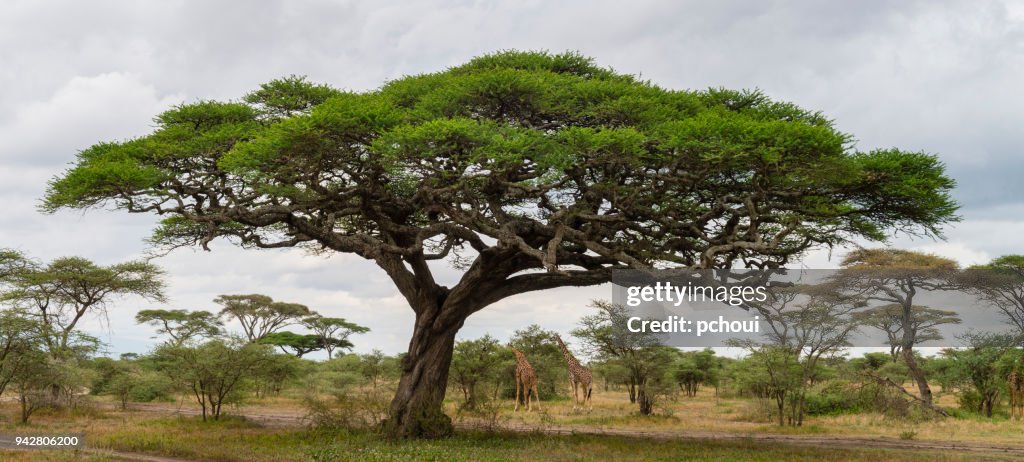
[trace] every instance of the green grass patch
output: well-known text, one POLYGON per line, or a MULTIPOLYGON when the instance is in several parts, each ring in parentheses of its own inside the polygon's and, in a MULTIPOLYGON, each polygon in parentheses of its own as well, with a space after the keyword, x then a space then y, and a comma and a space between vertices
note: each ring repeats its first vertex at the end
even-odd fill
POLYGON ((371 431, 337 431, 291 430, 263 428, 238 419, 215 422, 205 422, 190 418, 165 418, 140 422, 123 428, 106 430, 90 436, 89 445, 117 450, 219 462, 251 461, 256 462, 299 461, 319 462, 338 461, 434 461, 461 460, 490 461, 564 461, 621 460, 670 461, 685 460, 708 461, 876 461, 880 460, 933 462, 977 460, 975 455, 871 449, 821 448, 760 443, 752 441, 712 441, 690 440, 671 441, 596 435, 553 436, 540 434, 465 432, 448 439, 425 441, 390 441, 371 431))

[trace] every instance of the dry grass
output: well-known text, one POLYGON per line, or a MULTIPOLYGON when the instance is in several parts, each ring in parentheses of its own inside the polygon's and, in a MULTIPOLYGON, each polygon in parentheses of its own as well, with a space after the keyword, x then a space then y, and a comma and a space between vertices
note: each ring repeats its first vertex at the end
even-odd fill
MULTIPOLYGON (((513 412, 511 399, 499 403, 498 418, 501 423, 516 428, 571 428, 581 430, 627 430, 684 434, 692 436, 723 434, 771 434, 912 439, 919 441, 957 441, 1020 445, 1024 422, 976 417, 945 419, 914 423, 874 414, 856 414, 832 416, 809 416, 802 428, 780 427, 756 418, 755 400, 731 398, 716 398, 712 389, 704 389, 694 398, 681 397, 666 403, 659 416, 639 416, 624 391, 594 390, 593 411, 573 412, 571 400, 544 401, 540 412, 513 412)), ((194 418, 155 417, 152 413, 84 410, 71 413, 39 412, 29 427, 16 424, 14 403, 0 404, 0 430, 7 432, 38 431, 84 431, 88 446, 208 461, 347 460, 345 454, 357 450, 381 460, 395 448, 371 434, 359 432, 328 436, 300 428, 268 428, 231 418, 217 423, 203 423, 194 418)), ((464 435, 445 443, 411 444, 397 448, 405 460, 464 458, 479 460, 516 460, 525 456, 530 447, 546 455, 535 460, 588 460, 589 456, 619 458, 635 456, 638 448, 643 448, 642 458, 650 460, 676 460, 685 455, 696 460, 919 460, 932 462, 946 460, 978 460, 978 454, 912 452, 905 450, 876 451, 830 448, 797 447, 774 444, 755 444, 748 441, 652 441, 608 436, 568 436, 506 435, 490 433, 480 437, 464 435)), ((301 402, 293 397, 276 397, 248 403, 225 412, 243 414, 268 414, 299 417, 305 413, 301 402)), ((102 456, 77 456, 67 452, 0 452, 0 460, 22 462, 55 462, 69 460, 105 461, 116 460, 102 456)), ((190 400, 160 404, 165 407, 196 408, 190 400)), ((955 407, 955 397, 939 395, 939 404, 955 407)), ((461 415, 469 422, 484 416, 461 415)), ((448 409, 454 416, 457 403, 451 402, 448 409)))
MULTIPOLYGON (((1024 421, 1013 421, 999 415, 991 419, 982 417, 950 418, 918 422, 911 422, 875 413, 866 413, 831 416, 807 416, 803 427, 780 427, 767 420, 756 418, 758 406, 754 400, 734 398, 716 398, 713 389, 702 389, 695 398, 681 397, 666 403, 659 416, 640 416, 624 391, 593 391, 593 411, 573 412, 571 400, 544 401, 540 412, 512 412, 513 402, 507 401, 502 407, 502 418, 513 425, 541 428, 548 426, 567 426, 592 429, 633 429, 638 431, 679 432, 708 432, 828 435, 833 436, 899 438, 913 431, 915 440, 936 441, 963 441, 993 443, 1021 444, 1024 431, 1024 421)), ((956 407, 956 397, 940 394, 936 403, 952 408, 956 407)))

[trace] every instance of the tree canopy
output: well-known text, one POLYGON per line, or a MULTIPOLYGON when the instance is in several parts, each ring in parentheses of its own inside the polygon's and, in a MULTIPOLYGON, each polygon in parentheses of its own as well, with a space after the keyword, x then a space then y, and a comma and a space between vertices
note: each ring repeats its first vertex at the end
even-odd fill
POLYGON ((294 303, 274 301, 270 296, 256 294, 246 295, 220 295, 214 301, 223 306, 220 315, 238 320, 241 325, 246 336, 250 342, 256 342, 273 333, 285 326, 298 323, 304 318, 313 314, 305 305, 294 303))
POLYGON ((157 333, 169 336, 168 342, 174 346, 181 346, 190 341, 195 339, 215 337, 221 333, 222 324, 216 315, 207 311, 191 311, 176 309, 151 309, 149 310, 142 310, 137 313, 135 318, 137 323, 144 323, 157 326, 157 333))
POLYGON ((328 354, 328 359, 332 358, 334 350, 338 348, 350 348, 352 345, 348 339, 351 335, 369 332, 369 328, 350 322, 343 318, 325 317, 319 314, 315 314, 304 319, 301 324, 318 337, 320 342, 328 354))
POLYGON ((509 51, 483 56, 444 71, 396 79, 371 92, 344 92, 293 77, 270 82, 240 101, 204 101, 179 105, 158 116, 154 133, 125 141, 99 143, 81 151, 73 167, 50 182, 43 209, 110 207, 164 217, 151 240, 162 247, 207 246, 221 237, 251 248, 303 247, 311 250, 353 253, 380 265, 416 313, 417 323, 388 425, 392 433, 413 436, 446 435, 452 428, 440 408, 456 333, 468 315, 504 298, 531 290, 605 283, 615 269, 670 265, 700 268, 732 266, 778 267, 817 245, 833 246, 859 238, 881 240, 892 230, 935 236, 943 224, 955 219, 956 206, 949 193, 954 184, 934 155, 890 148, 863 152, 823 114, 772 100, 760 92, 724 90, 674 91, 600 66, 579 54, 509 51), (430 262, 447 259, 465 272, 451 288, 436 282, 430 262))
POLYGON ((62 257, 45 264, 29 260, 23 260, 16 265, 18 269, 7 277, 11 289, 3 293, 3 299, 21 308, 27 313, 38 318, 45 328, 44 341, 50 353, 55 357, 66 356, 71 353, 73 342, 82 335, 75 329, 84 317, 91 314, 106 316, 109 305, 118 298, 135 295, 149 300, 163 301, 163 271, 151 263, 144 261, 132 261, 106 266, 102 266, 81 257, 62 257))

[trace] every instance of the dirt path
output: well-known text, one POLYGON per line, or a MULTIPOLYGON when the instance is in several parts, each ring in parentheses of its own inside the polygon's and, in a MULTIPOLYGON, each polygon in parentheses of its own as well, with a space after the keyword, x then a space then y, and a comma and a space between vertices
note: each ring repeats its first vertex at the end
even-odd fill
MULTIPOLYGON (((105 449, 85 448, 75 450, 75 454, 105 456, 114 460, 136 462, 195 462, 189 459, 175 458, 163 456, 157 456, 145 454, 119 451, 105 449)), ((0 451, 37 451, 41 449, 23 449, 7 447, 2 447, 0 451)))
MULTIPOLYGON (((574 427, 555 425, 538 427, 521 424, 505 423, 499 428, 524 433, 537 433, 557 435, 586 434, 658 439, 736 441, 750 441, 768 443, 821 447, 868 448, 885 448, 915 450, 972 452, 977 453, 999 453, 1024 457, 1024 445, 949 441, 923 441, 882 438, 827 436, 805 436, 742 432, 700 431, 652 431, 587 427, 574 427)), ((289 428, 301 427, 307 424, 304 414, 299 411, 262 412, 258 409, 244 408, 231 413, 268 427, 289 428)), ((130 404, 130 410, 159 414, 200 415, 199 411, 190 408, 147 403, 130 404)), ((469 422, 459 422, 456 427, 462 429, 479 429, 480 425, 469 422)))

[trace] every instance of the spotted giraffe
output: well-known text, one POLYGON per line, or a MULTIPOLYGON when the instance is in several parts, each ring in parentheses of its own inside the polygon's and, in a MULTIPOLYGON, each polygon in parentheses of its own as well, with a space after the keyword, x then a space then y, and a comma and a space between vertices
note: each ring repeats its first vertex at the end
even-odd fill
POLYGON ((1011 419, 1017 416, 1024 417, 1024 373, 1013 371, 1008 374, 1007 379, 1009 391, 1009 396, 1011 411, 1011 419))
POLYGON ((570 385, 572 389, 574 398, 574 403, 573 410, 581 409, 588 404, 592 410, 591 394, 592 390, 593 379, 591 371, 587 368, 581 365, 575 357, 569 350, 558 334, 554 334, 553 338, 558 344, 563 354, 568 365, 570 385), (580 398, 580 394, 578 387, 582 388, 582 401, 580 398))
POLYGON ((520 398, 520 387, 522 385, 523 395, 527 412, 531 411, 530 390, 532 389, 537 402, 537 409, 540 410, 540 403, 538 389, 538 378, 533 368, 528 361, 523 353, 514 347, 510 347, 516 358, 516 391, 514 412, 518 410, 520 398))

